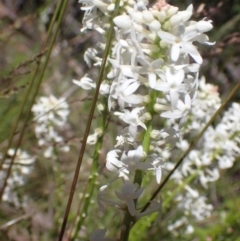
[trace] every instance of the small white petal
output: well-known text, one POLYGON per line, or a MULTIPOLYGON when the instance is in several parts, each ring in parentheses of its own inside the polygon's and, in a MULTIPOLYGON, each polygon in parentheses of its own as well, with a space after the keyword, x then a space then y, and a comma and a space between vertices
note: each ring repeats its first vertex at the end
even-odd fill
POLYGON ((162 31, 158 31, 160 32, 157 32, 158 36, 164 41, 171 44, 175 43, 176 39, 176 38, 173 34, 166 32, 162 31))
POLYGON ((179 14, 175 15, 173 15, 169 20, 169 21, 171 25, 175 25, 180 22, 181 22, 182 18, 183 17, 179 14))
POLYGON ((194 37, 194 41, 199 41, 197 42, 204 44, 209 45, 212 46, 210 45, 215 45, 216 42, 209 42, 209 39, 207 35, 205 34, 202 34, 198 35, 195 39, 194 37))
POLYGON ((175 7, 170 5, 170 6, 167 11, 167 13, 168 17, 170 17, 178 12, 178 7, 175 7))
POLYGON ((139 82, 134 79, 128 79, 124 81, 121 87, 121 91, 122 90, 124 95, 129 95, 135 92, 138 88, 140 84, 139 82))
POLYGON ((187 7, 186 11, 194 12, 193 11, 193 4, 191 4, 187 7))
POLYGON ((199 34, 197 30, 194 29, 194 30, 188 32, 184 34, 183 38, 182 36, 182 41, 185 42, 191 41, 192 40, 199 34))
POLYGON ((161 117, 173 119, 177 119, 182 117, 183 115, 183 113, 179 110, 176 110, 172 111, 168 111, 164 112, 161 114, 160 115, 161 117))
POLYGON ((202 64, 202 60, 203 61, 201 56, 197 50, 195 46, 190 43, 181 43, 181 46, 184 50, 185 51, 199 64, 202 64))
POLYGON ((160 184, 162 175, 162 170, 159 166, 159 168, 157 168, 156 173, 156 180, 158 184, 160 184))
POLYGON ((211 30, 213 27, 213 26, 210 22, 206 21, 200 21, 196 23, 196 27, 198 31, 202 32, 206 32, 211 30))
POLYGON ((181 12, 182 20, 184 22, 188 21, 191 17, 192 15, 192 11, 190 11, 186 10, 186 11, 181 12))
POLYGON ((115 17, 113 20, 116 26, 120 28, 126 29, 130 29, 131 25, 131 20, 129 16, 127 15, 122 15, 115 17))
POLYGON ((153 31, 159 31, 161 28, 161 24, 156 20, 152 21, 152 22, 148 24, 149 28, 153 31))
POLYGON ((139 95, 131 94, 133 95, 125 96, 124 98, 124 102, 131 104, 140 104, 144 102, 144 97, 140 95, 139 95))
POLYGON ((154 18, 151 12, 147 10, 144 10, 142 13, 142 17, 145 22, 145 23, 149 23, 153 21, 154 19, 154 18))
POLYGON ((154 89, 154 88, 156 84, 156 74, 154 73, 149 73, 148 75, 149 85, 150 87, 154 89))
POLYGON ((170 90, 170 95, 171 105, 173 109, 176 107, 179 97, 179 94, 174 90, 170 90))
POLYGON ((178 43, 174 43, 172 46, 171 51, 171 60, 173 61, 177 61, 179 57, 180 53, 180 45, 178 43))

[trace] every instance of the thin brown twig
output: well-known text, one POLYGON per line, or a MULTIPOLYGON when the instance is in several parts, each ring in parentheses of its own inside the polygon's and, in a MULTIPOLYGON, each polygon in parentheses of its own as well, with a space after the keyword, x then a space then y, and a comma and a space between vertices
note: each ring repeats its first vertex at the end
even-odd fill
MULTIPOLYGON (((113 21, 111 21, 111 25, 109 29, 109 33, 104 53, 103 60, 100 70, 98 78, 97 85, 92 105, 90 111, 89 116, 86 127, 83 140, 80 151, 75 171, 69 196, 66 209, 65 208, 65 212, 59 236, 58 241, 62 241, 64 234, 72 202, 75 191, 76 186, 83 158, 87 141, 88 136, 89 134, 92 121, 97 101, 100 88, 101 84, 104 74, 106 64, 108 55, 110 50, 111 43, 113 36, 114 31, 113 30, 113 25, 114 27, 113 21)), ((117 0, 115 4, 115 10, 112 17, 113 18, 117 15, 119 7, 119 4, 120 0, 117 0)))

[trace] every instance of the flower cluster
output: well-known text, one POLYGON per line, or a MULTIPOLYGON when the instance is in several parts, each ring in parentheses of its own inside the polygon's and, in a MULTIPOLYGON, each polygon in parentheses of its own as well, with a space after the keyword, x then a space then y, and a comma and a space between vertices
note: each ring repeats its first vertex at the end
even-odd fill
MULTIPOLYGON (((148 8, 148 1, 143 0, 133 1, 121 0, 120 5, 119 15, 113 19, 115 26, 115 35, 110 57, 108 58, 110 71, 107 75, 103 85, 110 82, 110 88, 101 88, 109 90, 108 107, 109 111, 113 112, 126 126, 122 131, 121 135, 117 136, 117 143, 114 149, 107 154, 106 166, 108 170, 114 172, 115 176, 108 185, 102 187, 98 196, 100 206, 113 205, 124 211, 128 211, 131 216, 141 217, 136 208, 136 201, 144 191, 140 186, 142 181, 133 177, 137 171, 150 171, 155 174, 157 183, 161 182, 162 170, 165 166, 164 160, 170 156, 169 148, 174 146, 179 138, 181 129, 191 110, 198 86, 198 72, 203 59, 194 43, 196 42, 209 45, 211 44, 205 32, 211 30, 213 26, 210 20, 205 19, 198 21, 190 21, 194 8, 191 4, 185 11, 181 11, 176 7, 168 4, 162 0, 158 1, 153 7, 148 8), (118 178, 124 180, 120 191, 115 191, 117 200, 106 198, 108 187, 118 178), (165 128, 165 123, 168 119, 180 121, 182 127, 176 128, 172 126, 165 128)), ((83 1, 85 13, 83 21, 83 30, 94 29, 100 32, 104 39, 106 36, 111 14, 115 8, 115 1, 108 0, 88 1, 83 1)), ((97 56, 98 49, 91 49, 86 52, 85 59, 89 65, 93 62, 98 66, 102 60, 97 56)), ((79 83, 75 83, 86 89, 95 88, 94 81, 85 76, 79 83)), ((98 43, 100 49, 105 47, 104 41, 98 43)), ((152 212, 160 211, 159 207, 153 207, 152 212)))
MULTIPOLYGON (((4 190, 2 200, 11 203, 17 207, 24 206, 26 206, 27 198, 27 196, 21 196, 21 200, 19 195, 18 194, 17 189, 25 184, 26 180, 26 179, 32 171, 35 160, 35 157, 30 156, 27 152, 18 149, 14 160, 14 163, 11 170, 11 174, 9 178, 7 180, 7 184, 4 190)), ((14 155, 15 150, 13 149, 9 149, 7 155, 8 153, 8 157, 3 165, 3 169, 0 172, 0 179, 1 181, 5 179, 7 171, 10 167, 11 159, 14 155)), ((0 155, 0 159, 1 161, 1 157, 0 155)))
MULTIPOLYGON (((194 230, 190 223, 190 217, 193 217, 197 221, 201 221, 205 218, 210 216, 213 209, 213 205, 207 203, 208 201, 206 197, 198 191, 198 183, 206 190, 208 187, 208 183, 214 182, 220 178, 221 170, 233 167, 234 162, 240 153, 240 141, 239 137, 240 129, 239 122, 240 120, 237 114, 240 109, 240 105, 234 102, 231 107, 226 111, 219 122, 216 126, 210 126, 206 131, 197 145, 184 160, 182 166, 176 171, 172 177, 176 183, 183 186, 185 191, 175 199, 178 205, 179 211, 183 212, 185 217, 183 223, 181 218, 174 223, 169 225, 169 230, 177 234, 177 228, 185 226, 187 233, 194 230), (195 181, 191 185, 183 182, 189 176, 193 176, 195 181)), ((181 140, 176 143, 176 148, 169 152, 170 159, 174 161, 178 155, 182 155, 178 152, 185 152, 189 145, 189 140, 194 138, 201 130, 206 123, 221 104, 221 100, 217 91, 217 87, 210 84, 206 84, 204 78, 201 78, 199 82, 199 88, 194 102, 193 102, 191 111, 188 116, 188 124, 181 129, 181 140)), ((173 126, 177 129, 180 129, 179 123, 170 120, 166 125, 173 126)))
POLYGON ((48 97, 40 97, 37 103, 33 106, 32 111, 35 117, 34 122, 35 120, 35 133, 38 140, 38 146, 45 147, 44 156, 47 158, 54 156, 53 153, 53 146, 56 144, 60 145, 58 149, 65 152, 69 151, 69 147, 63 143, 63 137, 58 133, 56 128, 64 126, 67 120, 69 113, 69 107, 65 99, 63 98, 58 99, 52 95, 48 97))

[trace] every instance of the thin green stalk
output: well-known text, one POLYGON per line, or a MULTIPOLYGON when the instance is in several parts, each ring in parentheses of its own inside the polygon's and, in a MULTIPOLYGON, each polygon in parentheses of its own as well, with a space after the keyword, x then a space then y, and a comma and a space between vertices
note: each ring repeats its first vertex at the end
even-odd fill
MULTIPOLYGON (((5 162, 7 155, 8 151, 10 148, 12 144, 13 138, 17 128, 25 106, 27 102, 27 100, 30 94, 34 83, 35 77, 36 77, 40 66, 41 60, 42 55, 41 55, 38 60, 36 69, 35 70, 32 78, 31 78, 29 86, 23 100, 16 120, 10 133, 10 135, 7 146, 3 155, 3 157, 0 164, 0 170, 2 170, 2 166, 5 162)), ((41 46, 40 54, 46 48, 47 44, 50 39, 52 30, 61 5, 61 1, 59 1, 53 16, 51 20, 50 25, 47 32, 47 36, 45 41, 42 47, 41 46)))
POLYGON ((128 241, 129 236, 131 228, 132 223, 133 221, 132 222, 132 217, 130 213, 127 210, 124 216, 123 223, 120 236, 120 241, 128 241))
MULTIPOLYGON (((148 156, 149 151, 151 138, 150 137, 151 132, 153 128, 153 124, 151 119, 146 125, 147 126, 147 130, 144 133, 142 144, 143 148, 143 150, 148 156)), ((146 109, 147 109, 147 112, 151 114, 152 117, 152 119, 155 113, 155 112, 153 108, 156 101, 157 96, 157 92, 156 91, 152 91, 150 95, 151 100, 146 109)), ((142 183, 142 172, 141 170, 137 170, 135 174, 134 181, 134 183, 137 183, 140 187, 142 183)))
POLYGON ((155 199, 155 198, 158 194, 163 188, 165 186, 172 175, 182 163, 183 161, 187 156, 196 144, 198 141, 203 135, 207 129, 213 122, 215 119, 225 107, 238 90, 240 86, 240 81, 238 81, 238 82, 231 91, 221 105, 210 119, 204 127, 191 144, 187 150, 182 156, 174 167, 166 177, 164 180, 156 190, 153 194, 152 196, 146 204, 142 209, 141 212, 143 212, 148 208, 151 203, 151 201, 155 199))
MULTIPOLYGON (((219 108, 211 118, 205 126, 191 144, 186 152, 184 153, 175 166, 160 185, 159 187, 154 193, 150 199, 147 203, 142 209, 141 212, 143 212, 148 208, 151 203, 166 184, 170 178, 171 176, 175 171, 181 164, 186 157, 190 152, 195 145, 202 136, 207 129, 212 123, 219 114, 224 108, 232 97, 236 93, 240 86, 240 80, 233 89, 219 108)), ((128 238, 130 231, 131 226, 134 221, 131 216, 127 213, 126 212, 124 219, 125 230, 124 228, 122 232, 121 231, 120 241, 128 241, 128 238)), ((135 176, 134 181, 137 181, 137 183, 141 183, 141 179, 142 175, 138 169, 135 176)))
MULTIPOLYGON (((106 47, 104 53, 103 61, 101 66, 100 71, 98 78, 97 85, 89 115, 81 147, 78 159, 77 164, 74 175, 68 200, 67 205, 63 219, 63 220, 59 236, 58 241, 62 241, 66 226, 74 194, 80 170, 81 165, 85 150, 87 139, 89 134, 92 121, 94 112, 98 97, 100 86, 103 79, 105 67, 106 66, 107 58, 109 55, 110 48, 114 31, 113 26, 114 28, 114 24, 112 20, 111 23, 109 30, 109 34, 107 40, 106 47)), ((118 14, 120 0, 116 0, 115 5, 115 9, 113 14, 112 19, 118 14)))
MULTIPOLYGON (((124 229, 121 230, 120 239, 120 241, 127 241, 129 236, 130 231, 133 221, 133 217, 128 213, 130 212, 126 211, 123 221, 123 223, 124 229)), ((150 140, 151 142, 150 134, 153 128, 153 124, 151 119, 147 124, 147 129, 144 133, 142 144, 144 152, 148 155, 150 147, 150 140)), ((153 118, 155 112, 153 108, 156 101, 157 96, 157 92, 156 91, 152 91, 150 94, 151 101, 150 102, 147 106, 147 112, 149 112, 153 118)), ((141 186, 143 178, 143 171, 139 170, 136 170, 133 183, 137 183, 140 187, 141 186)), ((135 200, 135 204, 137 207, 137 201, 139 200, 135 200)))
MULTIPOLYGON (((6 178, 5 178, 3 186, 0 193, 0 200, 2 200, 2 196, 4 192, 5 188, 7 184, 7 181, 11 173, 12 166, 14 162, 15 156, 16 158, 17 151, 22 141, 27 124, 28 120, 29 119, 31 114, 31 110, 38 92, 38 90, 40 86, 46 69, 50 56, 51 52, 57 36, 60 26, 66 7, 68 0, 65 0, 63 4, 64 5, 62 5, 59 2, 59 9, 61 5, 62 6, 60 13, 58 20, 56 29, 53 36, 49 49, 47 53, 46 59, 44 63, 43 68, 41 71, 40 76, 36 84, 36 88, 33 94, 33 96, 31 100, 30 101, 29 107, 27 111, 26 117, 24 121, 23 127, 20 133, 20 135, 16 145, 13 157, 11 159, 10 165, 7 172, 6 178)), ((34 78, 35 79, 36 74, 37 76, 37 71, 35 71, 33 79, 34 78)), ((39 67, 38 65, 37 70, 39 67)))
POLYGON ((171 193, 164 201, 162 205, 163 208, 167 206, 171 200, 173 200, 174 197, 188 184, 197 176, 201 168, 199 168, 199 169, 195 171, 189 176, 178 186, 174 189, 171 193))
MULTIPOLYGON (((154 221, 156 218, 157 214, 156 212, 143 218, 138 222, 134 222, 132 231, 130 235, 130 240, 137 239, 138 239, 138 235, 140 237, 144 235, 140 235, 146 233, 147 229, 149 229, 149 227, 154 221)), ((166 199, 165 198, 162 204, 162 209, 166 207, 180 191, 196 177, 201 169, 200 167, 199 169, 195 171, 188 177, 179 185, 173 190, 169 196, 168 195, 166 199)))
POLYGON ((102 131, 102 135, 99 137, 95 146, 95 150, 94 152, 92 164, 90 172, 89 179, 85 194, 83 198, 84 201, 82 209, 79 206, 79 211, 77 217, 77 222, 75 222, 74 226, 74 230, 71 236, 72 241, 76 239, 79 231, 84 222, 84 221, 87 216, 89 205, 95 189, 96 189, 96 179, 98 175, 99 159, 103 142, 104 135, 107 127, 107 119, 108 113, 107 104, 108 98, 104 97, 103 103, 104 107, 104 111, 100 114, 102 114, 99 123, 99 127, 102 131))

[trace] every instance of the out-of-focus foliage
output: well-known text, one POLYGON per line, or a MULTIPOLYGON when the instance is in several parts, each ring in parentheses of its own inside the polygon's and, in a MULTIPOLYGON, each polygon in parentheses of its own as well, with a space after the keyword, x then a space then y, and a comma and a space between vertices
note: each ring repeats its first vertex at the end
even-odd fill
MULTIPOLYGON (((96 32, 80 33, 82 14, 77 0, 69 0, 67 10, 44 77, 44 81, 41 86, 39 96, 57 95, 67 97, 71 112, 67 127, 59 130, 67 143, 71 148, 71 152, 58 155, 58 160, 46 160, 38 146, 34 133, 34 124, 30 120, 21 147, 37 158, 33 173, 29 176, 26 184, 17 190, 19 196, 26 194, 32 199, 27 206, 16 207, 11 204, 2 202, 0 206, 0 240, 26 241, 31 240, 56 240, 66 205, 67 198, 81 142, 92 97, 72 85, 72 79, 79 79, 85 74, 87 67, 83 60, 83 54, 87 47, 94 45, 100 37, 96 32)), ((0 152, 2 153, 5 147, 13 125, 17 117, 21 102, 29 84, 29 82, 40 56, 45 57, 46 51, 39 52, 56 5, 58 1, 38 0, 0 0, 0 7, 0 152)), ((203 1, 199 0, 191 1, 172 0, 168 2, 185 9, 192 2, 195 10, 194 18, 198 20, 205 17, 213 20, 214 29, 210 36, 211 41, 217 41, 214 47, 201 47, 204 62, 202 72, 208 82, 217 85, 222 96, 226 95, 235 83, 240 80, 240 2, 236 0, 222 1, 215 0, 203 1)), ((170 241, 174 240, 205 241, 240 241, 240 167, 238 159, 232 169, 222 173, 220 180, 212 185, 208 194, 215 208, 213 217, 204 223, 193 224, 196 230, 192 237, 181 234, 174 236, 162 228, 167 221, 163 221, 160 225, 152 228, 143 240, 157 241, 162 240, 170 241)), ((69 219, 68 233, 72 230, 81 196, 87 182, 94 149, 88 148, 80 176, 73 206, 69 219)), ((104 220, 105 224, 117 225, 118 220, 114 219, 112 214, 103 215, 97 211, 97 206, 93 204, 81 232, 83 236, 104 220)), ((106 153, 111 145, 113 128, 120 125, 111 120, 108 127, 108 134, 104 138, 104 146, 101 152, 99 172, 106 176, 104 166, 106 153)), ((163 220, 169 220, 175 211, 170 203, 163 212, 163 220)), ((96 112, 94 122, 98 122, 100 114, 96 112)), ((234 97, 234 102, 239 102, 240 94, 234 97)), ((20 120, 20 128, 25 116, 25 110, 20 120)), ((93 67, 90 71, 95 75, 95 71, 93 67)), ((19 133, 15 133, 15 141, 19 133)))

